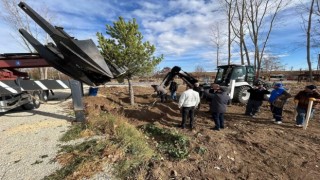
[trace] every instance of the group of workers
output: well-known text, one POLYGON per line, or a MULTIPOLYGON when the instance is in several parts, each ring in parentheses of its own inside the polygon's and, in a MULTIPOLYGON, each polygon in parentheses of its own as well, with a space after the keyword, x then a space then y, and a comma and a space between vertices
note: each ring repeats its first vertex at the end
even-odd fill
MULTIPOLYGON (((210 99, 210 111, 213 119, 215 123, 213 130, 219 130, 224 128, 224 114, 226 111, 226 107, 230 99, 229 95, 227 93, 227 89, 219 86, 218 84, 212 84, 211 88, 208 93, 200 87, 198 82, 194 84, 186 83, 186 89, 180 96, 178 103, 178 107, 180 108, 182 116, 182 121, 179 127, 183 129, 186 128, 186 122, 189 117, 189 128, 192 129, 194 128, 194 122, 195 110, 200 108, 200 98, 204 95, 210 99)), ((155 91, 160 98, 162 103, 167 100, 166 98, 167 90, 161 86, 157 85, 152 85, 155 91)), ((170 93, 171 93, 171 97, 173 101, 177 101, 176 93, 178 86, 175 81, 172 81, 169 87, 170 93)))
MULTIPOLYGON (((172 101, 178 101, 178 107, 181 109, 182 121, 179 127, 183 129, 186 128, 186 123, 188 118, 190 119, 189 128, 194 129, 194 119, 195 109, 200 109, 200 99, 204 96, 211 100, 209 102, 210 108, 210 112, 215 125, 212 129, 217 130, 224 129, 224 115, 226 111, 228 103, 230 102, 230 98, 228 94, 228 88, 219 86, 218 84, 211 84, 209 91, 205 91, 201 88, 200 88, 198 83, 186 85, 186 89, 180 96, 179 101, 176 92, 178 88, 178 84, 173 80, 169 87, 172 101)), ((256 118, 260 108, 262 105, 266 94, 270 94, 268 101, 270 105, 270 109, 273 115, 272 120, 277 124, 281 124, 283 119, 282 112, 283 114, 283 108, 287 101, 287 100, 293 96, 284 88, 282 83, 275 83, 273 86, 273 90, 270 92, 264 88, 263 84, 258 82, 251 88, 248 91, 250 95, 244 115, 251 116, 252 118, 256 118)), ((296 109, 297 113, 295 118, 297 127, 302 127, 306 117, 309 102, 309 98, 320 99, 320 95, 315 85, 307 85, 305 89, 299 92, 294 97, 296 104, 296 109)), ((159 95, 161 102, 165 102, 167 99, 167 92, 164 87, 157 85, 152 85, 155 91, 159 95)), ((319 105, 316 100, 311 109, 311 113, 312 115, 319 105)))
MULTIPOLYGON (((273 115, 273 120, 277 124, 282 124, 283 116, 282 117, 283 111, 284 106, 288 99, 293 96, 284 88, 282 83, 275 83, 271 92, 271 93, 264 88, 262 84, 257 84, 254 88, 247 90, 250 94, 249 100, 246 107, 245 115, 249 115, 255 118, 258 111, 261 106, 264 99, 264 94, 271 94, 268 100, 270 105, 270 109, 273 115)), ((320 99, 320 94, 317 89, 316 85, 307 85, 303 90, 299 92, 294 96, 294 100, 296 105, 295 109, 296 113, 295 119, 296 123, 295 126, 299 127, 303 127, 307 113, 309 104, 310 98, 316 99, 311 108, 311 115, 314 113, 315 109, 318 109, 319 104, 317 99, 320 99)))

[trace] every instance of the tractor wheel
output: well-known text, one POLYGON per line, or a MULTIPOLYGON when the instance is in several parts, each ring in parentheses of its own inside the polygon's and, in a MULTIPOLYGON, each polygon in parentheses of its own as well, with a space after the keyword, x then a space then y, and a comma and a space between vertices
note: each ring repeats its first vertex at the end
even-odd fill
POLYGON ((241 86, 239 87, 238 87, 235 89, 234 100, 243 104, 246 104, 248 102, 250 95, 250 93, 246 91, 251 88, 247 86, 241 86))
POLYGON ((34 109, 34 106, 32 102, 30 102, 21 106, 24 110, 30 110, 34 109))

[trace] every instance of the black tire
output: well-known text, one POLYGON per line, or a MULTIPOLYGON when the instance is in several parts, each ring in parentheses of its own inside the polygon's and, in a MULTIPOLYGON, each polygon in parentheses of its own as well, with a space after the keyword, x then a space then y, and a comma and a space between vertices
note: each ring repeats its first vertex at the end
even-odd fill
POLYGON ((34 106, 32 102, 30 102, 21 106, 24 110, 30 110, 34 109, 34 106))
POLYGON ((246 104, 247 103, 250 96, 250 94, 247 90, 251 88, 248 86, 241 86, 236 88, 235 87, 235 91, 233 99, 234 100, 237 102, 244 104, 246 104))

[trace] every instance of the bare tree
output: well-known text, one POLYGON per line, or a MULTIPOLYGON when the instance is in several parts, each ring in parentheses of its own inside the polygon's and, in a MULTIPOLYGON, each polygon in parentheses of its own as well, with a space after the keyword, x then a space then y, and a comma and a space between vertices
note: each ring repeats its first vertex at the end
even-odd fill
POLYGON ((280 0, 248 0, 247 10, 246 10, 248 21, 248 28, 250 33, 250 37, 253 43, 254 47, 254 65, 257 71, 257 76, 259 76, 261 67, 262 60, 264 53, 266 47, 271 33, 277 16, 280 11, 288 4, 288 1, 280 0))
POLYGON ((245 40, 245 32, 246 18, 245 20, 246 14, 246 0, 236 0, 235 2, 235 6, 236 14, 237 14, 231 24, 232 25, 232 29, 235 35, 239 40, 240 54, 241 64, 245 64, 244 59, 244 55, 246 58, 247 64, 250 65, 250 60, 247 46, 245 40))
POLYGON ((319 49, 320 45, 320 31, 318 27, 320 26, 320 0, 317 0, 316 2, 316 6, 315 15, 317 16, 317 20, 316 24, 317 23, 314 27, 315 34, 316 36, 315 40, 315 44, 319 49))
POLYGON ((280 57, 270 55, 266 57, 263 57, 263 61, 262 62, 261 67, 263 70, 265 75, 266 74, 269 79, 272 71, 277 71, 282 70, 284 66, 281 62, 279 58, 280 57))
MULTIPOLYGON (((35 51, 33 47, 25 40, 19 32, 18 30, 21 28, 25 29, 29 33, 34 37, 38 39, 42 37, 41 39, 47 43, 49 40, 49 36, 42 31, 40 27, 29 18, 26 13, 22 13, 24 12, 18 7, 19 0, 0 0, 1 4, 2 2, 3 9, 0 13, 0 17, 10 26, 13 32, 11 35, 12 35, 14 39, 16 39, 19 44, 27 51, 31 53, 35 53, 35 51)), ((39 68, 38 71, 39 69, 40 78, 43 79, 47 78, 47 76, 48 68, 39 68)), ((51 20, 50 19, 48 15, 48 10, 45 6, 42 9, 43 18, 44 17, 49 21, 51 20)))
POLYGON ((221 26, 222 26, 220 22, 216 22, 212 28, 212 40, 213 46, 215 50, 216 54, 216 66, 219 66, 220 62, 221 62, 220 57, 220 50, 225 44, 226 43, 224 39, 223 38, 222 32, 221 30, 221 26))
POLYGON ((234 0, 224 0, 225 2, 227 16, 228 28, 228 64, 231 64, 231 55, 232 57, 231 50, 231 46, 234 39, 234 37, 232 37, 232 22, 233 18, 235 11, 234 13, 234 8, 233 3, 234 5, 234 0))
POLYGON ((315 0, 311 0, 311 3, 309 11, 308 22, 306 33, 307 35, 307 42, 306 46, 307 56, 307 62, 309 70, 309 80, 310 82, 313 81, 312 69, 312 65, 311 61, 310 54, 311 34, 312 21, 312 17, 314 6, 314 4, 315 0))
POLYGON ((206 72, 205 71, 205 70, 203 66, 199 65, 196 66, 194 71, 200 73, 206 72))

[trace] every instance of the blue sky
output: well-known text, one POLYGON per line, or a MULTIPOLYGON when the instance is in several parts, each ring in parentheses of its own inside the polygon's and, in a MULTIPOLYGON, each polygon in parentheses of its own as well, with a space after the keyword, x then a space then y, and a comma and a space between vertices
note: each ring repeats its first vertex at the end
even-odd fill
MULTIPOLYGON (((47 11, 51 20, 54 25, 64 27, 66 32, 79 39, 93 39, 96 43, 96 32, 100 32, 105 33, 105 24, 111 24, 121 16, 127 20, 136 19, 145 41, 149 41, 156 46, 156 56, 163 54, 165 59, 158 67, 159 70, 166 66, 171 67, 178 65, 185 71, 193 71, 197 65, 203 66, 206 71, 214 71, 216 66, 215 59, 215 51, 212 44, 211 38, 213 25, 220 21, 226 27, 224 20, 224 13, 221 9, 217 0, 160 0, 156 1, 152 0, 110 0, 106 1, 102 0, 57 0, 53 1, 37 0, 30 0, 25 2, 41 14, 47 11)), ((280 14, 280 18, 271 35, 269 44, 266 55, 271 54, 279 57, 283 64, 286 64, 286 69, 306 69, 305 37, 301 25, 301 19, 299 13, 297 13, 295 3, 289 6, 280 14)), ((16 41, 17 34, 0 18, 0 37, 2 41, 0 44, 0 53, 28 52, 16 41)), ((316 68, 318 51, 312 51, 313 68, 316 68)), ((235 54, 232 63, 239 63, 239 59, 235 54)), ((226 45, 221 51, 222 55, 227 53, 226 45)), ((291 0, 294 1, 300 2, 300 0, 291 0)), ((0 8, 3 8, 0 2, 0 8)))

